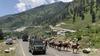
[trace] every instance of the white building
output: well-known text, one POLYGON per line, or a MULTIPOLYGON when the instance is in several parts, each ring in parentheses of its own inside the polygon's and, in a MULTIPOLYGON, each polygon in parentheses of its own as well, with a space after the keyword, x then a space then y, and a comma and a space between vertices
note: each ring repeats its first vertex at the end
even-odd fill
POLYGON ((66 31, 67 32, 71 32, 72 33, 77 31, 74 30, 66 29, 59 27, 54 27, 50 25, 50 27, 53 31, 57 32, 57 35, 61 35, 65 36, 66 31))

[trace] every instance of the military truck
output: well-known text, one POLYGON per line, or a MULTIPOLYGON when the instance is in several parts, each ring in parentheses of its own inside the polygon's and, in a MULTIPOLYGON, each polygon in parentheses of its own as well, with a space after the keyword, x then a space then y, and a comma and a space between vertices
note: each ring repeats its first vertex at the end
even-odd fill
POLYGON ((33 55, 34 54, 38 52, 39 53, 46 54, 46 47, 42 40, 37 38, 32 38, 34 39, 30 39, 29 44, 29 53, 30 51, 33 55))
POLYGON ((28 35, 27 34, 23 34, 22 37, 23 42, 24 41, 28 41, 28 35))

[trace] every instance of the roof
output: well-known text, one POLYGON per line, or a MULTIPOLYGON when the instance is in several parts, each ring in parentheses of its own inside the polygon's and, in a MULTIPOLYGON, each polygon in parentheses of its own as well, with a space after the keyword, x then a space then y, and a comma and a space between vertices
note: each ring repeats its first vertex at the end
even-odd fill
POLYGON ((54 27, 50 25, 49 27, 54 31, 58 31, 69 32, 77 32, 75 30, 67 29, 66 29, 59 27, 54 27))

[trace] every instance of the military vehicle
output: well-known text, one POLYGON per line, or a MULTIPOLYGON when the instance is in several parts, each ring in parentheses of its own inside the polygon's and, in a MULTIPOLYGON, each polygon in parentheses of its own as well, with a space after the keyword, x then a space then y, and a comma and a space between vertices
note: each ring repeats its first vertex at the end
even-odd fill
POLYGON ((28 41, 28 35, 27 34, 23 34, 22 37, 23 42, 24 41, 28 41))
POLYGON ((38 38, 32 38, 31 40, 30 38, 29 45, 29 53, 30 51, 33 55, 34 54, 38 52, 39 53, 46 54, 46 47, 42 40, 38 38))

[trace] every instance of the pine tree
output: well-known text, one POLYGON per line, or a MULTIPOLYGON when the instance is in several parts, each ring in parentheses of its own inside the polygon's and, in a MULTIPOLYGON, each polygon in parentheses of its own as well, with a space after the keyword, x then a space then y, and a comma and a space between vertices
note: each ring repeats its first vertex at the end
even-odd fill
POLYGON ((81 20, 84 20, 85 17, 83 13, 82 12, 81 20))
POLYGON ((91 16, 92 16, 92 23, 95 23, 96 21, 96 15, 94 11, 93 12, 91 16))
POLYGON ((0 30, 0 40, 4 39, 3 38, 3 33, 1 28, 0 30))
POLYGON ((76 16, 74 12, 73 19, 73 24, 76 20, 75 16, 76 16))

